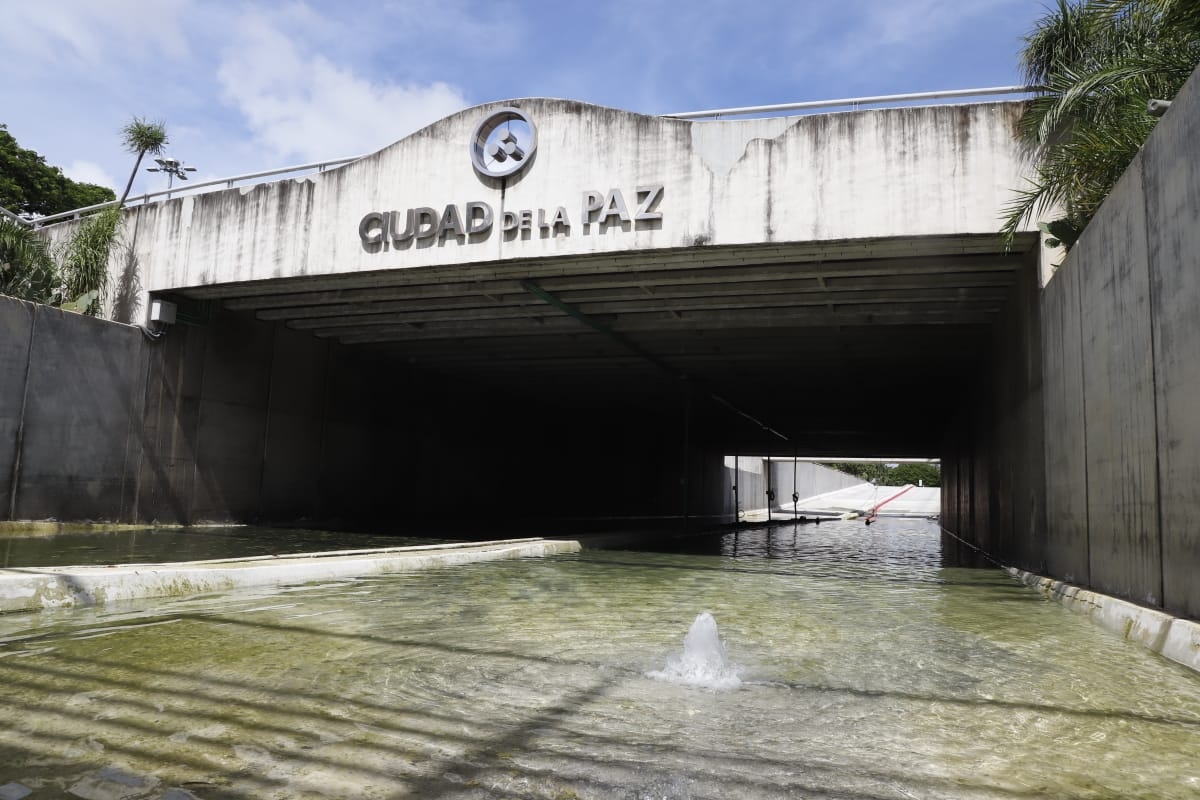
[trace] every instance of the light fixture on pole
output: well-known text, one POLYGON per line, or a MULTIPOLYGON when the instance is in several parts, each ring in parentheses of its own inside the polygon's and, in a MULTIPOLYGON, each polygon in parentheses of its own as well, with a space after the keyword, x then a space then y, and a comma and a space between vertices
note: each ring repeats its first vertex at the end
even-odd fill
POLYGON ((178 178, 182 180, 188 180, 187 172, 194 172, 197 168, 193 166, 186 166, 182 161, 172 158, 155 158, 155 161, 159 166, 147 168, 147 172, 165 172, 168 176, 168 186, 167 190, 169 194, 172 187, 174 178, 178 178))

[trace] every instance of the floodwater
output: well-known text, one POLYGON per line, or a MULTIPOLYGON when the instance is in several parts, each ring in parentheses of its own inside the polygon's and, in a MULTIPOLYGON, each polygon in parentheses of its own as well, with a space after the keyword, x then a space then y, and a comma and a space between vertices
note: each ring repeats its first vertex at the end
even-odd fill
POLYGON ((1062 609, 1002 573, 941 568, 937 528, 925 521, 883 520, 870 528, 851 522, 746 531, 703 542, 686 554, 590 551, 575 556, 485 563, 382 578, 0 617, 0 788, 12 781, 42 797, 251 798, 499 798, 628 800, 766 798, 910 799, 917 798, 1195 798, 1200 796, 1200 677, 1062 609), (723 667, 737 674, 720 689, 669 679, 690 628, 712 632, 704 611, 717 623, 723 667))
POLYGON ((335 550, 396 547, 434 543, 448 540, 298 529, 261 528, 250 526, 215 526, 190 528, 125 528, 114 530, 103 529, 32 535, 17 527, 0 533, 0 568, 51 566, 156 563, 307 553, 335 550))

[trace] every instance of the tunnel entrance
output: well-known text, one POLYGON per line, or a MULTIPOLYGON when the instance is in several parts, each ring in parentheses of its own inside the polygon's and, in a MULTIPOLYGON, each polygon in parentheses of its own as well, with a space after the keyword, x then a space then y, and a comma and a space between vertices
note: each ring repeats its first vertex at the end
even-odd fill
MULTIPOLYGON (((986 362, 1021 275, 1033 271, 1033 237, 1020 237, 1010 250, 995 236, 941 236, 598 255, 222 284, 175 291, 183 319, 153 356, 160 379, 150 406, 180 418, 195 414, 197 481, 190 496, 170 511, 188 521, 210 518, 273 522, 320 519, 367 526, 383 520, 504 530, 587 529, 618 525, 693 526, 737 519, 723 460, 732 454, 940 457, 948 424, 986 362)), ((144 504, 168 501, 150 492, 144 504)))

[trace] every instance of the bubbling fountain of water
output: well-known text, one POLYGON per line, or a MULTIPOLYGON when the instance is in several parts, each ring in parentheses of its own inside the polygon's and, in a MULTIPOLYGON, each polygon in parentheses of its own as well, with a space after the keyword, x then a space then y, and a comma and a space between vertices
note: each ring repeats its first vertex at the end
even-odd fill
POLYGON ((670 656, 664 670, 647 672, 648 678, 715 690, 730 690, 739 688, 741 684, 738 667, 727 663, 725 649, 720 639, 717 624, 712 614, 706 611, 697 616, 685 638, 683 653, 670 656))

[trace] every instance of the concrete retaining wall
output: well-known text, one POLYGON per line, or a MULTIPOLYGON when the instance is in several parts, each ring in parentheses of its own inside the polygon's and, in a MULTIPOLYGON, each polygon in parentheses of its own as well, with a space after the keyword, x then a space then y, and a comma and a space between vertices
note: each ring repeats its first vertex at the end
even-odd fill
POLYGON ((137 329, 0 296, 0 460, 0 518, 120 518, 131 503, 138 455, 135 432, 141 425, 144 375, 144 341, 137 329))
POLYGON ((160 340, 151 342, 136 328, 0 297, 0 449, 0 519, 108 520, 118 522, 314 522, 377 527, 384 524, 417 536, 451 526, 524 531, 550 520, 560 530, 587 530, 632 519, 673 526, 685 517, 711 522, 733 520, 721 461, 698 436, 684 455, 684 426, 672 393, 658 410, 620 408, 566 409, 546 406, 535 389, 520 397, 494 396, 452 377, 402 369, 376 352, 349 348, 215 306, 202 324, 177 324, 160 340))
POLYGON ((1011 574, 1049 598, 1057 601, 1073 612, 1085 615, 1101 626, 1169 659, 1196 671, 1200 671, 1200 623, 1183 619, 1096 592, 1086 590, 1072 584, 1043 577, 1026 571, 1010 569, 1011 574))
POLYGON ((785 459, 770 461, 772 487, 775 491, 775 501, 771 506, 776 508, 786 503, 791 504, 793 492, 802 499, 861 484, 861 479, 816 463, 808 462, 793 462, 785 459))
POLYGON ((860 479, 813 462, 794 462, 784 459, 766 461, 763 457, 743 456, 724 456, 725 521, 733 521, 734 483, 738 486, 737 500, 740 512, 768 507, 768 470, 770 478, 769 485, 775 492, 774 502, 769 504, 773 508, 778 508, 785 503, 790 504, 793 491, 803 498, 861 484, 860 479))
POLYGON ((986 562, 979 550, 1010 565, 1187 618, 1200 619, 1200 423, 1200 169, 1195 136, 1200 127, 1200 71, 1190 79, 1073 250, 1040 294, 1018 286, 1026 296, 997 328, 996 346, 974 397, 949 429, 943 461, 943 525, 967 542, 947 537, 947 552, 954 563, 986 562), (1022 307, 1041 315, 1022 318, 1022 307))
POLYGON ((1200 168, 1194 134, 1200 127, 1200 76, 1194 74, 1048 287, 1043 300, 1048 375, 1058 383, 1046 402, 1046 426, 1047 504, 1054 524, 1051 575, 1081 582, 1095 590, 1193 618, 1200 618, 1200 399, 1200 168))
POLYGON ((1035 253, 1024 263, 1001 318, 996 322, 988 360, 976 383, 958 388, 961 398, 957 416, 948 422, 942 457, 942 504, 943 550, 948 564, 984 567, 998 563, 1019 564, 1035 570, 1042 568, 1046 538, 1043 444, 1044 435, 1039 268, 1035 253))

